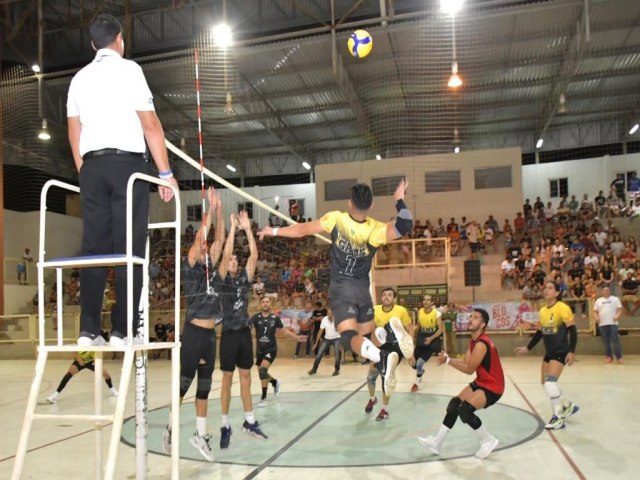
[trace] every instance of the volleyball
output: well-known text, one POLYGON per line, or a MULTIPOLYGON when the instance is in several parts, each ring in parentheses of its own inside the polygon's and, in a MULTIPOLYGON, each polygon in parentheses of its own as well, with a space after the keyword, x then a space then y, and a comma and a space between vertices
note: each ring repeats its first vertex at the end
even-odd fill
POLYGON ((353 56, 357 58, 363 58, 367 56, 371 52, 373 45, 373 40, 371 36, 367 31, 363 30, 356 30, 349 36, 348 43, 348 47, 349 53, 353 56))

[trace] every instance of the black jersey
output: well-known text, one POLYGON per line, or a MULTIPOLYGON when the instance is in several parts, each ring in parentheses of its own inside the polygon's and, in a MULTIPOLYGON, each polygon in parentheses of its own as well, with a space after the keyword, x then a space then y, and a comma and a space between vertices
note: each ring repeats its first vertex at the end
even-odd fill
POLYGON ((223 283, 217 270, 213 268, 211 262, 209 262, 209 292, 207 292, 207 287, 206 270, 203 264, 196 262, 193 267, 190 266, 187 257, 182 262, 182 271, 181 276, 182 290, 186 300, 186 311, 185 322, 190 322, 193 318, 204 319, 211 319, 220 320, 222 316, 221 296, 223 283))
POLYGON ((249 325, 255 327, 256 333, 256 347, 257 352, 260 352, 277 349, 276 336, 277 329, 283 328, 283 324, 279 316, 272 313, 265 317, 260 311, 249 320, 249 325))
POLYGON ((252 286, 247 275, 246 270, 242 270, 238 275, 234 277, 228 274, 224 282, 224 291, 222 304, 223 306, 223 331, 235 331, 250 327, 249 326, 248 303, 252 286))

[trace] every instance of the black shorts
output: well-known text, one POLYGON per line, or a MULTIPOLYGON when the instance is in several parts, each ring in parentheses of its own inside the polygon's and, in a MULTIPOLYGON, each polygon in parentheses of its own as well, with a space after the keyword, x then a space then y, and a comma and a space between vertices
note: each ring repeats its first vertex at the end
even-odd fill
POLYGON ((277 356, 277 349, 268 349, 270 350, 259 351, 257 352, 256 359, 256 365, 259 367, 263 360, 267 361, 271 364, 273 364, 277 356))
POLYGON ((223 331, 220 342, 220 367, 223 372, 233 372, 236 367, 249 370, 253 365, 253 344, 251 336, 251 332, 249 328, 245 328, 240 330, 229 330, 223 331))
POLYGON ((485 393, 486 401, 484 408, 487 408, 492 405, 496 403, 501 398, 502 394, 498 394, 488 389, 478 385, 476 382, 471 382, 469 385, 471 389, 475 392, 477 390, 481 390, 485 393))
POLYGON ((399 357, 399 361, 401 361, 404 357, 404 356, 401 350, 397 341, 392 343, 387 342, 384 344, 380 346, 380 350, 386 351, 389 352, 395 352, 397 353, 399 357))
POLYGON ((95 366, 94 362, 88 362, 81 365, 78 360, 74 360, 72 365, 76 366, 79 372, 80 371, 86 368, 92 371, 95 371, 95 366))
POLYGON ((180 356, 181 372, 181 376, 191 379, 195 378, 195 372, 203 370, 203 374, 211 375, 215 369, 216 349, 216 333, 215 329, 210 329, 198 326, 188 322, 185 323, 183 332, 180 339, 181 343, 180 356))
POLYGON ((566 364, 566 356, 567 356, 569 352, 552 352, 550 353, 546 353, 543 359, 544 364, 545 363, 549 363, 551 360, 555 360, 563 364, 563 365, 566 364))
POLYGON ((330 306, 333 312, 335 325, 337 326, 343 320, 355 318, 358 323, 365 323, 373 320, 374 316, 373 304, 369 290, 365 287, 344 282, 337 284, 331 284, 329 291, 330 306))
POLYGON ((416 361, 421 357, 426 363, 432 356, 436 356, 442 349, 442 341, 434 341, 427 345, 420 345, 416 344, 414 351, 414 357, 416 361))

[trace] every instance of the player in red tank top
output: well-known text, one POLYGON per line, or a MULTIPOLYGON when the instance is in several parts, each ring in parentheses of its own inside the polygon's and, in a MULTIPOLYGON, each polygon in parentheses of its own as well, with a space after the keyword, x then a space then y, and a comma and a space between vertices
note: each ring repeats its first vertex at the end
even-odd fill
POLYGON ((442 352, 437 359, 439 365, 448 364, 460 371, 470 375, 476 373, 476 379, 462 390, 458 395, 451 400, 447 407, 446 414, 437 436, 418 437, 418 441, 431 452, 439 455, 443 443, 447 435, 456 422, 458 417, 476 432, 480 440, 480 448, 474 455, 478 458, 486 458, 497 446, 499 441, 485 429, 480 419, 474 412, 479 409, 487 408, 498 401, 504 391, 504 376, 500 360, 496 349, 490 338, 484 333, 489 321, 489 314, 484 309, 474 309, 470 317, 468 329, 471 333, 470 345, 463 359, 454 359, 442 352))

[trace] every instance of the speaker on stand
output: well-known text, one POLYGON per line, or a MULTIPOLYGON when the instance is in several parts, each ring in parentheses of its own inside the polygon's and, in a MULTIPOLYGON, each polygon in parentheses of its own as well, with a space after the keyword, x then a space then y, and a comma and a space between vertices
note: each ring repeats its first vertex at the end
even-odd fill
POLYGON ((464 274, 465 286, 472 286, 472 299, 475 303, 475 287, 481 285, 481 275, 480 260, 466 260, 464 263, 464 274))

